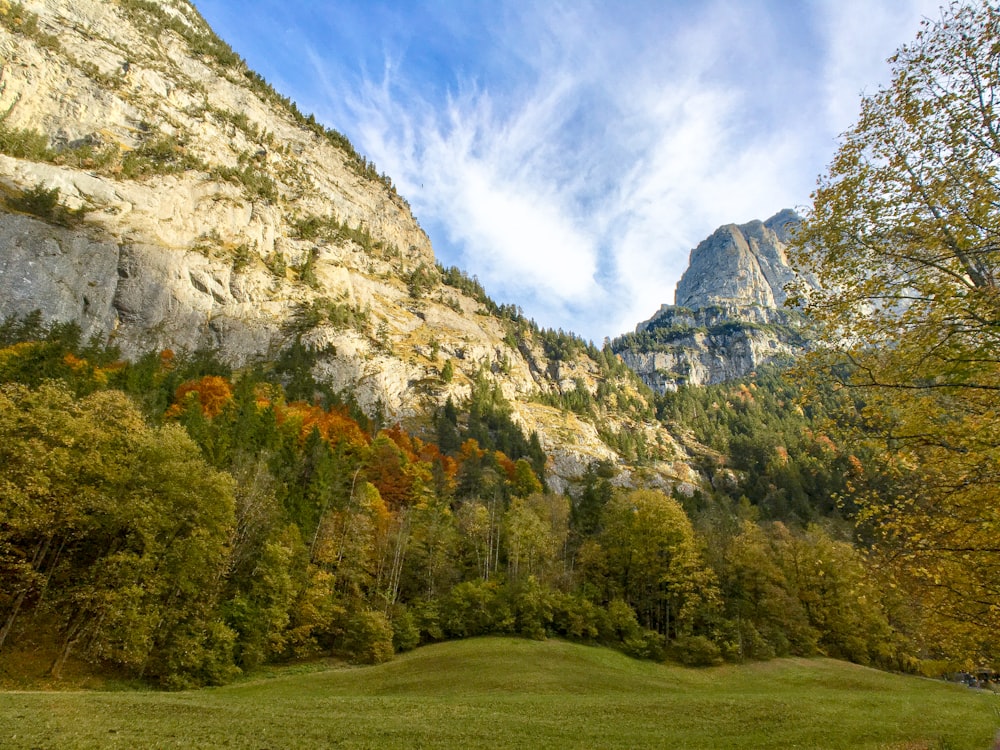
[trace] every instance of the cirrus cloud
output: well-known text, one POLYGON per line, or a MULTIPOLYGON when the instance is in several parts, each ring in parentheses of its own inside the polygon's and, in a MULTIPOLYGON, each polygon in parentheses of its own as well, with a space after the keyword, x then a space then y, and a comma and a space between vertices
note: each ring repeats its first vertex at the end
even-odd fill
POLYGON ((347 0, 330 6, 299 0, 249 0, 237 8, 222 0, 201 0, 198 7, 221 35, 281 91, 346 135, 392 178, 431 237, 439 260, 477 275, 497 301, 517 303, 542 325, 572 330, 596 341, 628 330, 672 298, 691 248, 723 223, 763 219, 785 207, 801 206, 857 111, 858 94, 887 80, 885 58, 915 35, 921 17, 936 15, 936 3, 925 0, 818 0, 808 3, 744 0, 539 3, 347 0))

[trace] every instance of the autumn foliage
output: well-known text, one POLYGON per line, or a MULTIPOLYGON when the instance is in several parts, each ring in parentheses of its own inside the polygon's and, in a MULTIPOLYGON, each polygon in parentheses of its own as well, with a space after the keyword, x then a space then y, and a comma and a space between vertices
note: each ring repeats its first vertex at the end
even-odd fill
POLYGON ((210 375, 195 381, 189 381, 182 384, 176 389, 174 396, 174 404, 167 412, 168 417, 178 417, 192 400, 196 400, 203 415, 210 418, 217 417, 231 400, 232 396, 232 388, 230 384, 225 378, 210 375))
MULTIPOLYGON (((0 360, 8 381, 51 367, 68 385, 0 385, 0 565, 0 653, 41 631, 51 640, 54 672, 73 657, 116 667, 170 686, 216 683, 268 662, 327 653, 372 663, 424 642, 489 633, 517 633, 534 639, 554 635, 612 645, 636 656, 703 664, 787 654, 826 653, 899 668, 903 638, 893 633, 862 554, 823 530, 753 522, 753 509, 721 494, 705 499, 702 516, 692 516, 683 497, 616 486, 613 466, 592 467, 568 494, 551 493, 540 473, 546 458, 511 422, 496 390, 478 384, 469 404, 447 403, 430 422, 378 427, 355 407, 332 398, 288 402, 281 379, 258 372, 233 375, 214 360, 152 354, 138 363, 118 363, 106 355, 57 342, 5 343, 0 360)), ((745 460, 758 460, 763 480, 790 479, 808 462, 848 462, 847 454, 822 445, 799 423, 777 443, 743 449, 745 460), (789 446, 781 461, 775 445, 789 446)), ((750 418, 771 405, 771 386, 738 389, 754 398, 726 396, 712 418, 750 418)))

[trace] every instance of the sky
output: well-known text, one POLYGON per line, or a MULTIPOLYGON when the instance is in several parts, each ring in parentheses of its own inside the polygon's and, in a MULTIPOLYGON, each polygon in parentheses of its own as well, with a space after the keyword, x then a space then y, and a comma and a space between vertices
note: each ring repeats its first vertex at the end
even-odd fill
POLYGON ((766 219, 784 208, 806 209, 815 183, 835 154, 839 136, 855 122, 861 96, 889 83, 888 57, 901 45, 912 41, 923 18, 938 18, 937 0, 338 0, 194 0, 214 30, 278 90, 325 125, 339 131, 393 180, 431 240, 438 261, 476 276, 496 302, 517 304, 543 327, 564 329, 597 343, 630 330, 674 299, 675 285, 688 265, 689 251, 721 225, 766 219))

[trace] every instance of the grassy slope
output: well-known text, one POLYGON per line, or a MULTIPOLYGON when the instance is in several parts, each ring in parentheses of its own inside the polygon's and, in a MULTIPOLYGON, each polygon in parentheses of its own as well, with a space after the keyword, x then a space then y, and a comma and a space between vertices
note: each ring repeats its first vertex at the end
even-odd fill
POLYGON ((832 660, 783 660, 740 667, 692 670, 631 660, 613 651, 565 643, 492 638, 441 644, 423 648, 381 666, 284 675, 220 688, 178 693, 134 692, 0 692, 0 747, 237 747, 242 748, 401 747, 750 748, 950 748, 987 748, 992 738, 1000 704, 995 696, 929 680, 892 675, 832 660))

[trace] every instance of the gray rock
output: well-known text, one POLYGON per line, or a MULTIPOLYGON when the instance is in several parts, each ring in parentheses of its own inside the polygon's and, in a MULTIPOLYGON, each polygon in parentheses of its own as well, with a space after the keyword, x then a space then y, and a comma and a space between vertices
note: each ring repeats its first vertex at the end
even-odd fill
POLYGON ((754 221, 741 225, 732 224, 721 227, 691 252, 689 266, 678 283, 675 295, 675 304, 682 307, 699 308, 718 304, 759 305, 771 309, 781 307, 787 298, 785 287, 795 279, 795 274, 789 265, 786 250, 788 242, 801 219, 787 208, 764 222, 754 221))
MULTIPOLYGON (((615 350, 652 390, 662 392, 684 385, 713 384, 742 377, 763 365, 791 359, 809 347, 808 323, 797 311, 787 308, 788 286, 800 278, 788 263, 787 246, 801 220, 793 211, 785 209, 764 222, 754 221, 741 225, 732 224, 721 227, 691 252, 690 264, 677 285, 674 305, 663 305, 653 317, 637 325, 636 333, 642 335, 622 337, 614 342, 615 350)), ((813 277, 806 276, 803 283, 814 285, 813 277)))
POLYGON ((117 325, 114 301, 118 278, 119 248, 114 242, 93 238, 85 233, 51 225, 27 216, 0 213, 0 311, 5 316, 22 316, 39 309, 49 321, 68 322, 75 321, 80 325, 85 339, 95 335, 107 337, 117 325))

